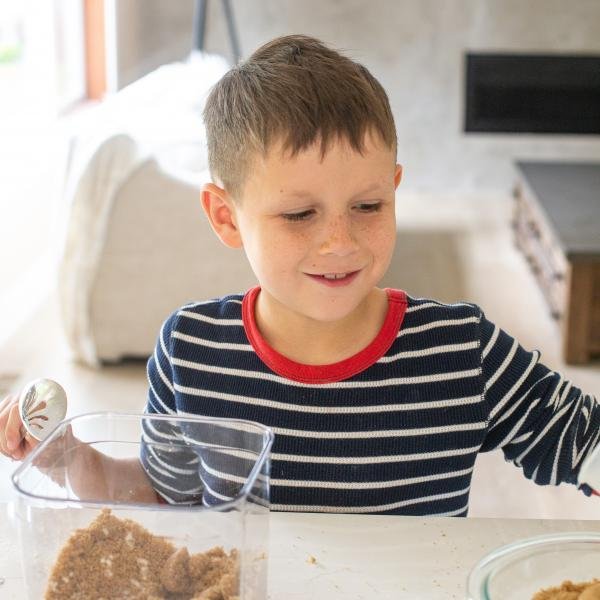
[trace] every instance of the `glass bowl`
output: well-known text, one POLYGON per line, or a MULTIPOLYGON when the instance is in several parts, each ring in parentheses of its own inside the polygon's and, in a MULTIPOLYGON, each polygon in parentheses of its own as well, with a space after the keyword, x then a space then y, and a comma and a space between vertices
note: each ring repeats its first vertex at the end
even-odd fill
POLYGON ((20 537, 27 599, 94 600, 105 597, 144 600, 151 598, 196 598, 210 585, 228 591, 214 597, 265 600, 269 501, 269 457, 274 434, 264 426, 247 421, 164 415, 140 415, 103 412, 85 414, 64 421, 28 456, 11 477, 18 496, 14 513, 20 537), (135 477, 124 476, 124 471, 112 467, 125 464, 135 469, 135 477), (139 475, 152 485, 139 487, 139 475))
POLYGON ((590 532, 572 532, 545 535, 522 540, 496 549, 479 561, 468 576, 467 587, 467 600, 531 600, 538 591, 549 588, 558 587, 566 580, 578 583, 600 579, 600 533, 590 532))

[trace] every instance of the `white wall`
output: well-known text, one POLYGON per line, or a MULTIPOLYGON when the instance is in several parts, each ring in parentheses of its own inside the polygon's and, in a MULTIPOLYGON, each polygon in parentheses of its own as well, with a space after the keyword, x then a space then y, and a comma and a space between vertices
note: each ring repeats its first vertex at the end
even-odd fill
MULTIPOLYGON (((515 157, 533 159, 577 159, 600 160, 600 136, 463 134, 463 56, 465 51, 584 52, 600 54, 600 0, 401 0, 232 0, 243 57, 274 36, 291 33, 305 33, 317 36, 366 65, 388 90, 397 126, 399 141, 399 159, 406 169, 402 189, 409 191, 510 191, 514 180, 512 162, 515 157)), ((191 48, 193 0, 116 0, 119 48, 119 87, 164 62, 184 58, 191 48)), ((221 1, 211 1, 208 13, 207 49, 231 56, 221 1)))
MULTIPOLYGON (((387 89, 396 120, 399 142, 399 159, 405 166, 404 190, 414 191, 470 191, 475 190, 510 191, 514 180, 512 161, 514 157, 540 159, 577 159, 600 160, 600 136, 463 134, 463 52, 468 51, 587 52, 600 54, 600 2, 596 0, 461 0, 263 0, 233 0, 243 57, 274 36, 291 33, 305 33, 317 36, 365 64, 387 89)), ((211 2, 209 17, 208 49, 229 53, 220 2, 211 2)))

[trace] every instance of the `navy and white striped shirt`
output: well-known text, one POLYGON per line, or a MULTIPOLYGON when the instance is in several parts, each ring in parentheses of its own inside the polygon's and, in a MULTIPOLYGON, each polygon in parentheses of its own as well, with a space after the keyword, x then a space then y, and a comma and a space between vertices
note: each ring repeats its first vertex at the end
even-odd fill
MULTIPOLYGON (((411 297, 398 290, 387 290, 389 301, 388 315, 376 339, 358 355, 329 366, 300 365, 275 352, 261 336, 254 319, 254 304, 260 288, 254 288, 247 293, 184 306, 169 317, 162 327, 155 352, 148 362, 149 394, 147 412, 250 420, 271 427, 275 434, 271 457, 271 510, 293 511, 463 516, 467 515, 471 479, 477 453, 498 449, 537 484, 574 483, 583 458, 598 444, 600 433, 600 409, 594 397, 583 392, 539 362, 539 351, 525 351, 518 342, 485 318, 480 308, 470 303, 445 304, 431 300, 411 297)), ((155 456, 144 464, 158 492, 169 502, 206 501, 205 481, 196 468, 182 469, 181 457, 155 456)), ((236 473, 227 473, 227 463, 221 464, 220 478, 236 482, 236 473)), ((187 466, 197 464, 197 457, 187 457, 187 466)))

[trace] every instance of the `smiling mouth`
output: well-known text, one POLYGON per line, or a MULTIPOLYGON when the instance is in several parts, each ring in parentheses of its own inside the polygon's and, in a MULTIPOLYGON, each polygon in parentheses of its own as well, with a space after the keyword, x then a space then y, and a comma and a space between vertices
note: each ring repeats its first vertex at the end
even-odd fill
POLYGON ((356 271, 352 271, 341 273, 330 273, 316 274, 308 273, 309 276, 316 278, 328 280, 333 281, 346 279, 347 278, 353 276, 359 272, 357 269, 356 271))

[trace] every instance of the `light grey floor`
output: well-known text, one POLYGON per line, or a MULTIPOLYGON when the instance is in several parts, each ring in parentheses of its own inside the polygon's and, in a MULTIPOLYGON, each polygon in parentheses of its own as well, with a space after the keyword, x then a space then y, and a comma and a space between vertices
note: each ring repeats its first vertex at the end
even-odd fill
MULTIPOLYGON (((521 341, 524 347, 541 349, 543 361, 552 368, 559 370, 585 391, 600 396, 600 363, 578 368, 566 367, 560 356, 559 329, 552 319, 522 257, 514 248, 510 228, 511 200, 504 196, 435 196, 398 194, 398 243, 392 266, 383 284, 406 289, 411 295, 432 297, 447 301, 470 300, 481 305, 489 317, 521 341)), ((144 362, 131 363, 94 370, 72 362, 61 332, 57 300, 53 295, 19 330, 9 343, 0 348, 0 388, 17 389, 30 379, 42 376, 54 378, 66 388, 69 398, 69 416, 96 410, 141 411, 144 407, 146 391, 144 362)), ((472 486, 470 516, 487 517, 597 519, 600 515, 600 498, 587 498, 570 486, 554 488, 536 486, 524 478, 520 470, 504 461, 498 452, 479 456, 472 486)), ((15 467, 8 459, 0 458, 0 500, 12 496, 8 476, 15 467)))

